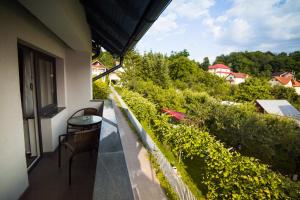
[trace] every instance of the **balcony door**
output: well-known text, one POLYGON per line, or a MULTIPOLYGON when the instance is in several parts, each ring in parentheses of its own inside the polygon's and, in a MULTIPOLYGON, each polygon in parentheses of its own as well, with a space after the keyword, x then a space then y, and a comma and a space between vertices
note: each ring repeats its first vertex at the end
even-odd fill
POLYGON ((21 100, 22 104, 23 122, 24 132, 25 152, 28 171, 32 168, 42 156, 42 138, 41 117, 50 110, 56 106, 55 67, 54 62, 54 58, 50 57, 30 48, 26 47, 22 45, 18 45, 19 68, 21 100))

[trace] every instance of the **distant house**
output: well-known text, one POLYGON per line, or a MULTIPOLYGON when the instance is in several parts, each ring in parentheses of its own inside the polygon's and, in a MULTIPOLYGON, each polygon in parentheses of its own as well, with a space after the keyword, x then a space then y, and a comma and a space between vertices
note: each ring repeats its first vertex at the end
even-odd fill
POLYGON ((275 77, 279 77, 290 78, 294 79, 295 77, 294 73, 292 72, 276 72, 272 73, 272 75, 273 79, 275 77))
POLYGON ((226 78, 226 80, 230 82, 232 84, 237 85, 241 83, 245 82, 246 79, 249 78, 249 75, 245 73, 239 73, 231 72, 226 78))
POLYGON ((300 112, 294 107, 286 100, 256 100, 256 105, 260 112, 265 113, 282 116, 289 117, 295 119, 299 121, 300 119, 300 112))
POLYGON ((281 85, 285 87, 290 87, 294 88, 297 94, 300 95, 300 82, 299 82, 293 78, 289 76, 288 77, 276 76, 274 77, 269 81, 272 86, 277 85, 281 85))
POLYGON ((227 77, 231 72, 231 68, 230 68, 227 66, 223 64, 216 64, 208 67, 208 72, 216 75, 220 77, 227 77))
MULTIPOLYGON (((92 76, 96 76, 105 72, 106 71, 106 67, 99 61, 97 61, 93 63, 92 66, 92 76)), ((105 81, 105 77, 102 77, 102 80, 105 81)))
POLYGON ((109 75, 109 79, 111 83, 116 84, 119 82, 120 82, 121 78, 119 77, 118 72, 113 72, 109 75))
MULTIPOLYGON (((107 69, 104 64, 103 64, 99 61, 97 61, 92 64, 92 75, 95 76, 96 76, 105 72, 107 69)), ((108 77, 109 77, 109 81, 115 84, 119 82, 121 78, 119 77, 118 73, 121 73, 125 71, 121 68, 119 68, 119 69, 115 71, 110 73, 108 77)), ((106 77, 102 77, 102 80, 105 81, 106 79, 106 77)))

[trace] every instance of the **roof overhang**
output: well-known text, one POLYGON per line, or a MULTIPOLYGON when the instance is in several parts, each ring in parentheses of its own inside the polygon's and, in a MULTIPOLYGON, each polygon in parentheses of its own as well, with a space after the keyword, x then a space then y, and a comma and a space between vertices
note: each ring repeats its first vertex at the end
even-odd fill
POLYGON ((112 54, 118 56, 123 56, 129 49, 133 48, 156 20, 171 1, 172 0, 97 0, 80 0, 85 9, 87 20, 90 26, 93 40, 99 44, 112 54))
POLYGON ((172 0, 85 0, 65 1, 57 0, 45 1, 35 0, 18 0, 21 4, 45 25, 63 41, 74 50, 87 51, 91 51, 92 47, 91 38, 98 45, 102 46, 113 55, 121 57, 139 41, 171 1, 172 0))

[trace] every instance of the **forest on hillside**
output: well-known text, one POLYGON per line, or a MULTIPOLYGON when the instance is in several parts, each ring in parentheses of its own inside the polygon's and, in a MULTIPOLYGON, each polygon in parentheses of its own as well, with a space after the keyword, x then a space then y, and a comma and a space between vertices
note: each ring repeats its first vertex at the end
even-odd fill
POLYGON ((266 77, 270 77, 272 73, 277 72, 282 72, 287 71, 295 73, 297 79, 300 79, 300 51, 296 51, 291 53, 287 53, 283 52, 278 54, 270 52, 259 52, 261 51, 250 52, 244 51, 246 52, 233 52, 228 55, 221 55, 216 57, 215 63, 221 63, 225 64, 229 66, 236 72, 242 72, 247 73, 253 76, 266 77))

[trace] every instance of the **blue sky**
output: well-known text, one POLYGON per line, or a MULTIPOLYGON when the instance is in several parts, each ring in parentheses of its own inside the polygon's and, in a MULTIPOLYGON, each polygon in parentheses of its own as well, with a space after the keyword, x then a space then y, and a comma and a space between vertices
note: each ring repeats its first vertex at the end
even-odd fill
POLYGON ((209 57, 211 62, 220 54, 227 54, 234 51, 254 51, 256 50, 278 52, 288 52, 300 50, 300 0, 200 0, 173 0, 171 3, 145 35, 139 42, 136 47, 139 52, 149 51, 160 52, 168 54, 172 51, 178 51, 186 49, 190 52, 190 57, 201 62, 205 56, 209 57))

